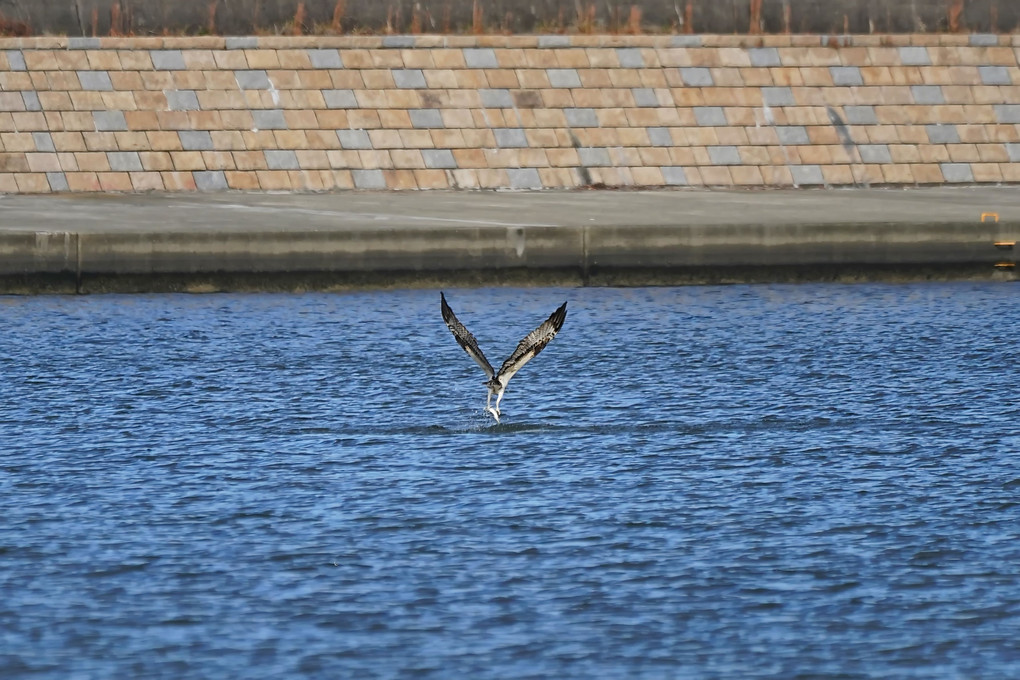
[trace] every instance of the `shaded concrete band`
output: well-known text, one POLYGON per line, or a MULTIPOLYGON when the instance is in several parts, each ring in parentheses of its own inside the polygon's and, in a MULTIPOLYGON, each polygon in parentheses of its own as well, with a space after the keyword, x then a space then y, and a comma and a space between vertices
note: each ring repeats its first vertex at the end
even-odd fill
POLYGON ((997 264, 1010 257, 1001 244, 1003 225, 904 223, 876 224, 847 223, 838 225, 610 226, 393 228, 336 232, 268 231, 240 233, 211 233, 165 230, 138 232, 0 232, 0 278, 3 292, 63 292, 280 290, 405 286, 529 284, 593 285, 659 285, 685 283, 823 280, 994 278, 997 264))

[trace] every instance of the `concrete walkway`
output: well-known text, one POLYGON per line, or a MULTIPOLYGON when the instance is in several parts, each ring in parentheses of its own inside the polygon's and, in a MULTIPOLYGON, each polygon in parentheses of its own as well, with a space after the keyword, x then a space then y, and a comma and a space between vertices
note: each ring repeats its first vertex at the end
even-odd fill
POLYGON ((1012 261, 1015 253, 1000 242, 1020 240, 1020 187, 946 187, 915 189, 720 191, 403 192, 351 192, 324 194, 187 194, 0 196, 0 292, 196 291, 503 284, 629 285, 753 281, 894 279, 1013 278, 1012 269, 994 265, 1012 261))

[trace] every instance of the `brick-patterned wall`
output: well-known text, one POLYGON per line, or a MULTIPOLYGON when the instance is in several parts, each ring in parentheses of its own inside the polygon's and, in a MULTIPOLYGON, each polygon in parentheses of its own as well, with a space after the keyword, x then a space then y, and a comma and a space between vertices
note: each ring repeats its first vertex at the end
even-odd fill
POLYGON ((864 36, 388 36, 380 37, 38 38, 0 39, 0 192, 288 190, 474 188, 543 188, 587 186, 756 186, 1020 182, 1020 36, 976 35, 864 36))

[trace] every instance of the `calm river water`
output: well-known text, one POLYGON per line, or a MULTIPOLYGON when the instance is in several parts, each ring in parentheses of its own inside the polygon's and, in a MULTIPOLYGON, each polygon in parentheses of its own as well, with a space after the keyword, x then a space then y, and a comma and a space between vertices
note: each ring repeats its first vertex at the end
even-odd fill
POLYGON ((0 298, 0 676, 40 678, 999 678, 1020 677, 1020 288, 1006 284, 748 286, 641 289, 448 289, 449 302, 497 366, 523 336, 566 299, 569 313, 560 336, 509 384, 499 427, 484 415, 483 375, 456 344, 440 319, 438 290, 345 294, 45 297, 0 298))

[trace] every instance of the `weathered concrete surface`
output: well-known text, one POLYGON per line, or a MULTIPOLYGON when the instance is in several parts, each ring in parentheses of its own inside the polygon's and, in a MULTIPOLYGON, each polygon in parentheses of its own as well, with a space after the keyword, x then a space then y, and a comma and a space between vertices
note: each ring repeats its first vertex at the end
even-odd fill
POLYGON ((995 269, 996 262, 1011 261, 1015 253, 994 243, 1020 240, 1020 191, 1006 186, 901 190, 678 191, 456 192, 289 194, 192 194, 12 196, 0 197, 0 290, 11 292, 65 292, 282 289, 497 284, 635 285, 735 281, 987 278, 1011 278, 1011 270, 995 269), (986 212, 998 213, 998 222, 981 220, 986 212))

